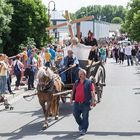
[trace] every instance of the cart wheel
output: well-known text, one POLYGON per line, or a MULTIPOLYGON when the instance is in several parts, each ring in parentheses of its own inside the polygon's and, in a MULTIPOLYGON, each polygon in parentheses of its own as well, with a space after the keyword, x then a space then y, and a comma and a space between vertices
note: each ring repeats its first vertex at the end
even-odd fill
POLYGON ((101 95, 100 91, 98 91, 97 96, 97 101, 99 104, 101 100, 100 99, 100 93, 101 95))
POLYGON ((14 108, 15 107, 10 107, 10 110, 13 110, 14 108))

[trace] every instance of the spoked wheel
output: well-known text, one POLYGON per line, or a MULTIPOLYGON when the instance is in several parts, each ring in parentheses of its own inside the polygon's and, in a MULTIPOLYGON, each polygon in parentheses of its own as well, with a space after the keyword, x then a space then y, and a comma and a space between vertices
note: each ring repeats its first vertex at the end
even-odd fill
POLYGON ((103 75, 101 71, 99 78, 97 86, 97 94, 98 104, 101 100, 103 91, 103 84, 102 86, 103 80, 103 75))
POLYGON ((97 85, 96 89, 97 99, 97 103, 101 102, 100 101, 100 95, 99 86, 97 85))

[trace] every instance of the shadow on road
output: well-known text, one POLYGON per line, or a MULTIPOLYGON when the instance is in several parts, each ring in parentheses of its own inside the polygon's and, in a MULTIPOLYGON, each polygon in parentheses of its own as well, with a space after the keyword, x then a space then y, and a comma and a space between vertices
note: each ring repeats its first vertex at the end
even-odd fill
POLYGON ((133 90, 140 90, 140 88, 133 88, 133 90))
MULTIPOLYGON (((13 111, 9 113, 17 113, 24 114, 28 113, 32 115, 30 116, 38 116, 36 117, 38 118, 34 119, 28 123, 21 127, 16 129, 16 130, 13 131, 8 133, 0 133, 1 138, 2 137, 5 137, 5 139, 10 140, 14 140, 21 139, 27 136, 44 135, 42 134, 46 135, 47 131, 46 133, 47 129, 46 131, 42 131, 42 127, 43 123, 42 120, 40 123, 40 118, 44 118, 43 114, 42 109, 40 109, 36 111, 13 111)), ((49 124, 49 128, 50 127, 57 123, 66 117, 70 115, 72 111, 71 110, 71 106, 67 103, 63 104, 60 104, 60 116, 58 120, 56 121, 55 122, 54 118, 49 118, 48 120, 49 124)))
POLYGON ((140 94, 140 88, 135 88, 131 89, 137 91, 133 94, 138 95, 140 94))
MULTIPOLYGON (((74 140, 78 139, 82 136, 78 133, 80 132, 68 131, 51 131, 47 132, 47 130, 45 131, 40 131, 41 126, 39 122, 37 123, 29 124, 22 128, 21 128, 20 132, 15 132, 17 131, 10 133, 0 133, 1 136, 4 137, 11 137, 6 140, 14 140, 21 139, 27 136, 47 135, 46 136, 47 139, 47 136, 54 136, 53 140, 67 140, 65 139, 74 140), (35 131, 32 131, 33 130, 35 131)), ((100 132, 94 131, 90 131, 85 135, 101 136, 117 136, 115 135, 124 137, 133 136, 140 136, 140 132, 100 132)))
MULTIPOLYGON (((47 136, 48 135, 59 135, 53 138, 53 140, 67 140, 65 139, 73 140, 77 139, 81 137, 79 133, 77 132, 64 131, 60 131, 60 132, 58 131, 56 132, 47 132, 47 136), (58 136, 60 135, 62 135, 62 134, 66 136, 58 136)), ((88 131, 86 135, 101 136, 107 136, 109 135, 116 136, 116 135, 124 137, 127 136, 140 136, 140 132, 102 132, 92 131, 88 131)))

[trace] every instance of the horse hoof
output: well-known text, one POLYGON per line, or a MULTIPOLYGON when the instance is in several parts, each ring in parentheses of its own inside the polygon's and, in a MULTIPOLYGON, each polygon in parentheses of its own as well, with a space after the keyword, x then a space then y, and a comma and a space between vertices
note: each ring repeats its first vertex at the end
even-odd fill
POLYGON ((5 109, 9 109, 9 106, 7 105, 6 104, 5 109))
POLYGON ((48 128, 44 126, 43 125, 42 130, 46 130, 48 128))
POLYGON ((55 120, 58 120, 59 117, 57 116, 56 115, 55 120))
POLYGON ((42 130, 46 130, 48 126, 47 124, 44 124, 42 128, 42 130))
POLYGON ((13 110, 14 108, 15 107, 10 107, 10 110, 13 110))
POLYGON ((49 117, 52 117, 54 115, 50 114, 49 113, 49 117))

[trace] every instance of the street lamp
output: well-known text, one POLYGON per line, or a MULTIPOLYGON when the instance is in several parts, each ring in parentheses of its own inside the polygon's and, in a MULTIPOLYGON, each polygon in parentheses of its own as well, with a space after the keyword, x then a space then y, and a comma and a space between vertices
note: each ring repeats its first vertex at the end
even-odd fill
POLYGON ((101 21, 106 21, 106 16, 102 16, 100 15, 98 17, 97 15, 97 19, 100 21, 103 20, 101 21))
MULTIPOLYGON (((55 2, 53 1, 49 1, 48 6, 48 22, 50 26, 50 24, 51 12, 50 14, 51 8, 50 7, 51 3, 53 3, 53 7, 52 11, 55 11, 55 2)), ((49 42, 50 34, 49 29, 48 31, 48 40, 49 42)))

